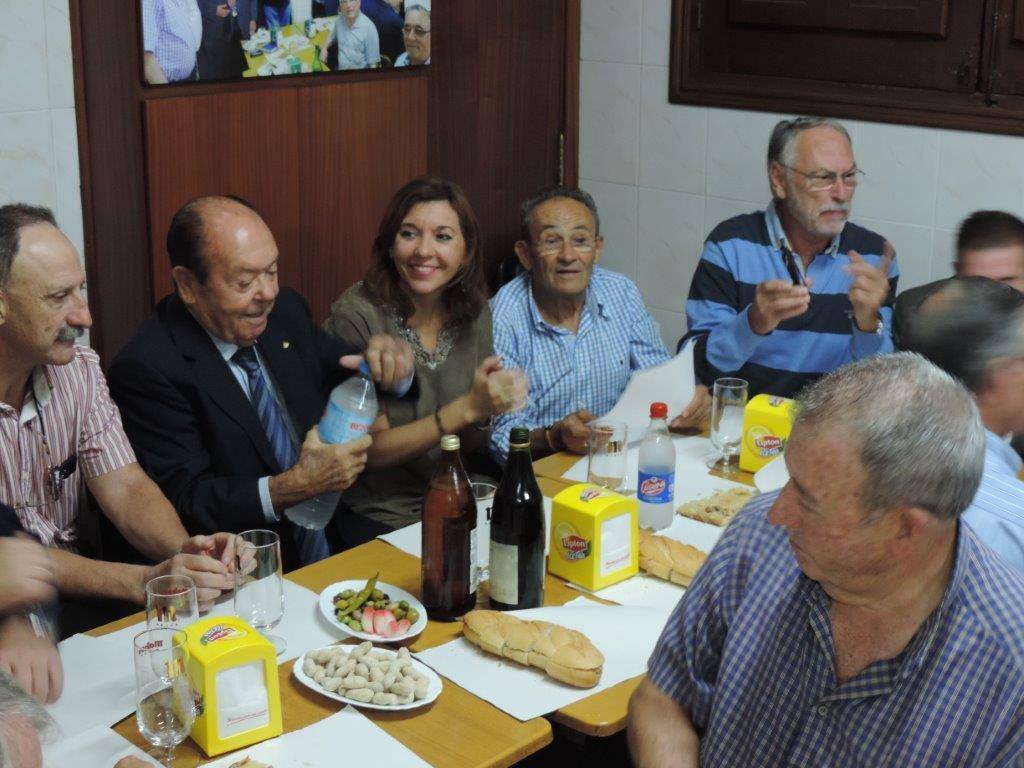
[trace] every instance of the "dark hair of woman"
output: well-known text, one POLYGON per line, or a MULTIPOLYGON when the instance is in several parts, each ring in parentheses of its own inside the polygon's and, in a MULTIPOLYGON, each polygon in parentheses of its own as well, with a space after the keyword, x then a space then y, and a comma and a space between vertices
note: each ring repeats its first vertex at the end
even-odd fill
POLYGON ((363 289, 368 298, 392 306, 405 321, 412 313, 413 305, 404 287, 391 254, 397 235, 409 211, 417 204, 438 201, 448 202, 457 214, 466 249, 466 258, 456 277, 443 289, 442 304, 447 310, 446 326, 455 326, 472 320, 478 316, 486 300, 486 287, 480 250, 480 237, 478 221, 465 194, 457 184, 437 177, 423 176, 412 180, 395 193, 382 218, 372 247, 371 264, 363 282, 363 289))

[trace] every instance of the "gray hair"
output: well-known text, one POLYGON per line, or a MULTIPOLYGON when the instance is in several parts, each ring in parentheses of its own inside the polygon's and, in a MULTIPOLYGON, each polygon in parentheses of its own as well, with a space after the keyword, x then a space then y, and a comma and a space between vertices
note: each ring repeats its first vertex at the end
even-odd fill
POLYGON ((873 357, 843 366, 805 389, 798 398, 794 426, 824 431, 842 427, 859 445, 859 459, 867 480, 862 490, 862 509, 870 516, 902 505, 923 508, 940 520, 953 520, 970 505, 979 485, 984 462, 985 440, 979 413, 969 392, 957 381, 919 355, 905 352, 873 357))
POLYGON ((1008 285, 982 277, 972 276, 948 279, 931 285, 931 290, 925 291, 919 306, 910 308, 897 342, 901 349, 918 353, 964 384, 976 395, 986 387, 989 373, 996 362, 1004 359, 1024 356, 1024 295, 1008 285))
POLYGON ((791 166, 793 159, 793 147, 796 137, 804 131, 818 127, 828 127, 835 130, 845 137, 852 147, 852 139, 846 128, 836 119, 824 117, 798 117, 798 118, 780 121, 774 126, 768 143, 767 164, 769 172, 774 161, 786 166, 791 166))
POLYGON ((13 263, 20 248, 20 235, 23 228, 41 223, 46 223, 57 227, 53 213, 49 208, 21 203, 14 203, 0 206, 0 289, 5 288, 9 280, 13 263))
POLYGON ((407 14, 411 11, 416 10, 420 10, 427 14, 429 18, 431 15, 431 11, 429 7, 419 3, 414 3, 410 4, 407 4, 404 9, 404 13, 407 14))
POLYGON ((54 721, 44 708, 31 696, 24 691, 10 675, 0 672, 0 768, 13 768, 13 758, 6 747, 8 740, 12 735, 12 730, 20 723, 27 723, 35 732, 42 742, 54 726, 54 721))
POLYGON ((542 188, 521 204, 521 228, 520 239, 529 242, 531 237, 529 229, 530 221, 534 210, 543 203, 553 199, 564 198, 571 199, 581 203, 591 212, 595 223, 595 236, 599 235, 600 229, 600 221, 596 203, 590 194, 580 188, 557 185, 542 188))

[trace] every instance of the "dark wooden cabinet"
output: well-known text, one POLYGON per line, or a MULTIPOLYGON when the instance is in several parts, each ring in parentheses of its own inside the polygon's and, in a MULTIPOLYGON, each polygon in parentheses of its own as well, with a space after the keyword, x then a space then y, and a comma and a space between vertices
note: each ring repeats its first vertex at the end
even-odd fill
POLYGON ((673 0, 670 99, 675 102, 842 116, 884 121, 1024 134, 1024 102, 1016 98, 1024 89, 1024 0, 729 0, 673 0))

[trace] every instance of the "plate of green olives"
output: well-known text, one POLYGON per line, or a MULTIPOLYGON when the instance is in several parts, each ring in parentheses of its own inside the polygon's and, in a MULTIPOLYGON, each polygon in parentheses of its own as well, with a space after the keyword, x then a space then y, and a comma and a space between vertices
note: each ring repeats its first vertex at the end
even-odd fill
POLYGON ((396 642, 414 637, 421 633, 427 624, 427 613, 421 602, 408 592, 392 585, 379 581, 375 577, 368 580, 344 580, 330 585, 320 593, 319 604, 321 611, 331 624, 341 629, 344 634, 365 640, 391 642, 396 642))

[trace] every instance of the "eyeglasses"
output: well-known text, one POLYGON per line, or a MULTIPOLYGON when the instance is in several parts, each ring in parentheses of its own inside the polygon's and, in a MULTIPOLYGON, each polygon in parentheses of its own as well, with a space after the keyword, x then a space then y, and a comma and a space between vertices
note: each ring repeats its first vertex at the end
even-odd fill
POLYGON ((843 185, 852 189, 858 185, 860 177, 865 175, 864 171, 856 168, 841 174, 834 172, 827 172, 823 171, 811 173, 807 173, 789 165, 778 163, 783 167, 801 175, 808 179, 808 188, 813 191, 824 191, 832 189, 841 179, 843 185))
MULTIPOLYGON (((59 502, 63 496, 65 482, 77 471, 78 459, 77 454, 71 454, 68 458, 59 464, 51 465, 46 468, 44 482, 46 491, 46 498, 40 501, 26 501, 14 505, 14 509, 38 509, 59 502)), ((41 412, 38 417, 39 430, 38 434, 47 458, 51 458, 51 454, 44 421, 41 412)))
MULTIPOLYGON (((550 255, 561 253, 565 245, 566 241, 561 237, 553 236, 549 236, 533 243, 538 252, 544 255, 550 255)), ((581 235, 577 235, 570 238, 569 243, 570 249, 577 253, 588 253, 594 250, 596 243, 595 237, 581 235)))
POLYGON ((403 35, 410 36, 417 38, 422 38, 429 34, 431 30, 418 26, 404 25, 402 28, 403 35))

